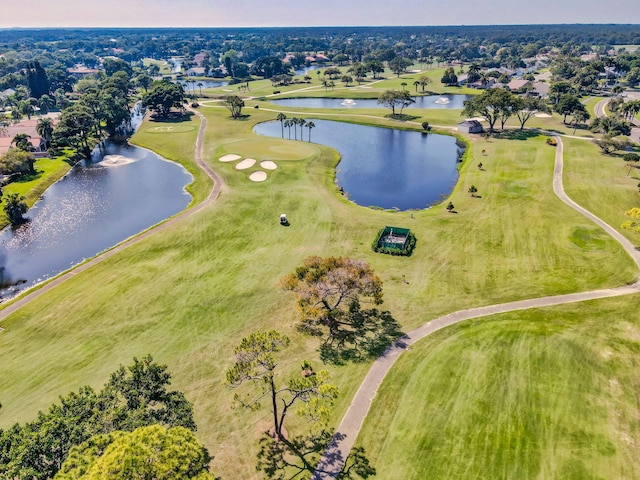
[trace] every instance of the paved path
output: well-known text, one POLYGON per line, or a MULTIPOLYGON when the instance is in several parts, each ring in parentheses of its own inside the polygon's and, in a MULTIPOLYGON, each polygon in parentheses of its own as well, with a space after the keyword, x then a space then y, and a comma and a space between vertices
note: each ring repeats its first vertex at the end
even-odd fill
POLYGON ((213 180, 214 185, 208 197, 198 205, 179 214, 151 228, 136 236, 129 238, 111 249, 100 254, 88 261, 56 277, 51 281, 28 292, 16 300, 6 305, 0 312, 0 321, 7 317, 32 300, 42 295, 72 277, 88 269, 128 247, 173 224, 203 209, 216 200, 220 193, 223 185, 221 178, 203 161, 203 139, 207 124, 205 116, 195 110, 189 109, 200 118, 201 123, 195 145, 195 159, 198 166, 213 180))
MULTIPOLYGON (((336 478, 358 435, 376 394, 384 378, 400 355, 413 344, 419 340, 441 329, 463 321, 507 312, 558 305, 631 294, 640 293, 640 279, 633 284, 621 287, 518 301, 463 310, 448 314, 431 321, 413 330, 375 361, 360 386, 338 428, 333 440, 319 463, 313 479, 318 480, 336 478)), ((557 142, 553 181, 553 191, 562 201, 598 225, 618 241, 640 269, 640 251, 634 249, 633 244, 608 224, 577 204, 566 195, 562 184, 563 162, 563 143, 560 137, 556 136, 557 142)))

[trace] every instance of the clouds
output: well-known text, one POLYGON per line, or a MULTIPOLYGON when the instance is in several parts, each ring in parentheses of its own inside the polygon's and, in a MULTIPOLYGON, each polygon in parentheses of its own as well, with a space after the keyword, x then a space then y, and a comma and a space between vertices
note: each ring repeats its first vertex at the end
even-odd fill
POLYGON ((121 27, 202 27, 354 25, 443 25, 510 24, 551 23, 640 23, 640 10, 637 6, 637 0, 609 0, 604 8, 603 3, 590 0, 495 0, 488 2, 473 0, 458 0, 446 2, 439 0, 404 0, 400 3, 393 3, 387 0, 277 0, 270 2, 258 0, 65 0, 54 2, 39 0, 6 1, 0 21, 0 27, 74 27, 78 26, 121 27))

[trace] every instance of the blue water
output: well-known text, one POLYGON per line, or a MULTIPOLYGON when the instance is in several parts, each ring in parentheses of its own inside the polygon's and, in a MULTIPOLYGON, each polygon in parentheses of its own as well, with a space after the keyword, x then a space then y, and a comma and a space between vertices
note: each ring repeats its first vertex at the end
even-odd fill
MULTIPOLYGON (((458 178, 457 161, 461 152, 453 136, 431 134, 313 119, 315 126, 311 131, 311 141, 335 148, 342 156, 336 172, 336 182, 350 199, 360 205, 402 210, 422 209, 439 202, 450 194, 458 178)), ((254 130, 257 134, 281 137, 281 122, 273 121, 257 125, 254 130)), ((308 140, 309 129, 304 128, 304 141, 308 140)), ((288 139, 288 133, 286 128, 283 135, 288 139)))
POLYGON ((29 222, 15 229, 7 227, 0 234, 0 270, 4 283, 21 282, 18 286, 0 292, 4 298, 23 288, 55 275, 86 259, 95 255, 185 209, 192 198, 184 188, 192 181, 192 177, 182 166, 165 160, 151 151, 126 144, 106 143, 106 148, 94 151, 92 161, 77 165, 63 178, 47 189, 43 197, 25 214, 29 222), (107 160, 119 160, 114 162, 103 161, 108 154, 107 160))
MULTIPOLYGON (((378 104, 377 99, 355 99, 317 98, 291 98, 287 99, 269 99, 268 101, 277 105, 290 107, 307 108, 384 108, 382 105, 378 104)), ((414 97, 415 102, 404 110, 416 108, 423 109, 464 109, 463 102, 471 97, 467 95, 448 94, 446 95, 438 95, 414 97)))

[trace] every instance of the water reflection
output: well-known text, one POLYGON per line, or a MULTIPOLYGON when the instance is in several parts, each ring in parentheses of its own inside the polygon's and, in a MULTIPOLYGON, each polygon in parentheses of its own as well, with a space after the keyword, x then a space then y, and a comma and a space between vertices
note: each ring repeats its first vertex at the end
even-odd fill
MULTIPOLYGON (((29 222, 15 229, 7 228, 0 232, 0 270, 3 275, 3 283, 17 283, 30 285, 54 275, 140 232, 186 208, 191 198, 184 188, 193 178, 181 166, 164 160, 153 152, 123 143, 106 142, 102 149, 95 151, 92 161, 76 166, 63 178, 48 189, 43 197, 27 214, 29 222)), ((17 285, 1 292, 4 297, 22 287, 17 285)))
MULTIPOLYGON (((287 99, 269 99, 269 102, 282 106, 304 108, 384 108, 377 101, 377 99, 354 99, 322 98, 291 98, 287 99)), ((417 96, 413 98, 416 102, 407 108, 432 109, 464 109, 464 101, 471 97, 467 95, 448 94, 443 95, 417 96)))
MULTIPOLYGON (((336 181, 350 199, 360 205, 404 210, 425 208, 440 201, 450 194, 458 178, 457 161, 461 153, 454 137, 450 136, 407 131, 314 119, 313 141, 333 147, 341 153, 341 160, 337 167, 336 181)), ((255 126, 255 133, 277 137, 281 136, 281 122, 268 122, 255 126)))

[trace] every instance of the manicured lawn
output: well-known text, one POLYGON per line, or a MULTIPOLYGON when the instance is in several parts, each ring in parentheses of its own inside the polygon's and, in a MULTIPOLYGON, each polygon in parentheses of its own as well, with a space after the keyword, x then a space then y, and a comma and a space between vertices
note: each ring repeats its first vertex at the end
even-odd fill
MULTIPOLYGON (((25 196, 25 203, 30 207, 34 205, 48 187, 67 173, 70 168, 69 164, 60 159, 43 158, 36 160, 34 166, 36 174, 26 176, 3 187, 3 201, 0 208, 4 207, 4 201, 9 194, 16 193, 20 196, 25 196)), ((0 229, 9 223, 2 213, 0 220, 0 229)))
POLYGON ((364 446, 377 471, 377 478, 406 480, 470 478, 513 479, 640 479, 636 446, 640 442, 637 369, 640 362, 640 320, 638 313, 640 294, 614 299, 499 315, 454 326, 424 339, 402 355, 376 397, 357 444, 364 446))
MULTIPOLYGON (((129 364, 132 357, 152 353, 157 360, 168 363, 176 386, 195 404, 198 436, 212 451, 214 472, 224 478, 256 478, 254 467, 259 434, 268 428, 268 413, 231 410, 232 392, 222 386, 225 369, 230 366, 233 347, 246 335, 258 329, 277 328, 293 337, 293 344, 281 363, 283 371, 297 371, 301 359, 317 360, 317 340, 301 336, 295 329, 297 314, 292 295, 279 290, 278 280, 310 255, 347 255, 368 260, 384 282, 385 305, 407 330, 449 311, 492 303, 622 284, 636 278, 634 267, 614 241, 554 197, 551 189, 554 149, 545 145, 543 135, 517 140, 473 139, 461 170, 461 178, 451 197, 458 213, 447 213, 443 204, 417 212, 376 211, 354 205, 337 193, 333 169, 339 157, 334 150, 311 143, 256 137, 250 132, 255 122, 275 119, 276 113, 246 107, 247 119, 231 121, 225 108, 202 108, 209 122, 205 140, 205 158, 226 182, 219 199, 211 206, 185 218, 59 286, 3 321, 0 345, 3 356, 0 426, 30 419, 61 395, 88 383, 99 387, 119 364, 129 364), (374 254, 369 247, 374 234, 385 224, 411 228, 419 240, 411 258, 374 254), (229 152, 279 164, 264 183, 252 183, 246 178, 253 169, 241 171, 216 159, 229 152), (284 211, 292 224, 282 228, 277 221, 284 211), (473 183, 481 198, 471 198, 466 191, 473 183)), ((211 184, 193 167, 193 145, 196 129, 162 135, 147 121, 133 140, 186 165, 196 178, 191 190, 198 201, 207 195, 211 184)), ((333 426, 341 419, 368 365, 328 366, 341 392, 333 417, 333 426)), ((383 119, 364 118, 367 123, 408 125, 383 119)), ((199 125, 196 117, 183 125, 199 125)))
POLYGON ((171 67, 167 61, 163 60, 159 60, 148 58, 143 58, 143 66, 146 68, 154 64, 159 67, 159 73, 162 75, 167 75, 172 73, 171 67))
POLYGON ((637 245, 640 245, 640 234, 628 229, 619 229, 620 225, 630 219, 623 214, 632 208, 640 205, 640 194, 637 186, 640 180, 640 169, 633 168, 629 171, 629 166, 619 155, 603 155, 598 147, 591 142, 569 139, 563 139, 566 159, 564 180, 566 192, 577 202, 597 215, 626 236, 637 245), (595 170, 598 174, 594 175, 595 170))

